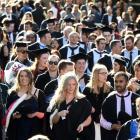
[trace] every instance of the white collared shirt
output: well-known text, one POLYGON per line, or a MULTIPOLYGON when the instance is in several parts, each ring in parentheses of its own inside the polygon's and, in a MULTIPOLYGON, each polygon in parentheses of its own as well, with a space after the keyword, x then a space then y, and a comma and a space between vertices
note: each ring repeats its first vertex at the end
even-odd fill
MULTIPOLYGON (((124 98, 125 102, 125 112, 129 114, 131 117, 132 115, 132 108, 131 103, 132 105, 131 100, 132 92, 130 92, 130 95, 124 98)), ((107 121, 101 113, 100 125, 104 128, 108 130, 112 130, 111 129, 112 122, 107 121)), ((121 105, 121 97, 119 97, 120 96, 122 96, 118 93, 117 92, 116 90, 117 107, 116 105, 117 109, 117 117, 120 111, 121 105), (118 94, 119 96, 118 96, 117 95, 118 94)), ((129 95, 128 94, 128 90, 127 90, 123 96, 129 95)))

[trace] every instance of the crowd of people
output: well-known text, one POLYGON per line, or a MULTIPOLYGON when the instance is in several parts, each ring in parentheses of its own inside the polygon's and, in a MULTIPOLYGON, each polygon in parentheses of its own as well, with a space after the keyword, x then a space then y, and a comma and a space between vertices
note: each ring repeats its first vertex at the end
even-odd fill
POLYGON ((6 1, 0 1, 0 140, 64 140, 117 140, 140 139, 140 71, 140 14, 131 4, 129 0, 61 0, 54 1, 34 0, 8 0, 6 1))

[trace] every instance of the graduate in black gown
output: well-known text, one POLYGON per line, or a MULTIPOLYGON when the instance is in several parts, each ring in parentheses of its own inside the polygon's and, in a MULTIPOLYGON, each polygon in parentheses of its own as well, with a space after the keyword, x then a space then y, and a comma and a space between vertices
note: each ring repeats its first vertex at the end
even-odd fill
POLYGON ((140 140, 140 127, 139 129, 140 121, 140 97, 136 99, 136 109, 138 117, 137 119, 134 119, 127 122, 123 125, 118 133, 116 140, 125 140, 132 139, 136 138, 138 140, 138 136, 140 140))
POLYGON ((129 120, 137 117, 136 110, 135 101, 139 96, 139 95, 132 92, 127 89, 128 82, 129 80, 128 75, 124 72, 117 72, 115 75, 114 80, 115 88, 116 90, 110 93, 109 96, 107 96, 103 103, 102 107, 100 123, 102 127, 102 140, 109 140, 107 139, 115 140, 118 132, 123 124, 129 120))
POLYGON ((34 76, 34 79, 35 81, 38 75, 43 73, 48 70, 47 66, 48 60, 48 58, 50 54, 50 50, 47 48, 43 48, 45 49, 39 49, 35 50, 37 49, 31 50, 30 49, 30 53, 34 55, 35 57, 35 61, 31 67, 31 70, 34 76))
POLYGON ((126 68, 127 62, 128 60, 124 57, 120 55, 115 54, 112 56, 114 61, 113 64, 113 68, 110 72, 108 76, 108 80, 111 84, 112 87, 114 87, 114 76, 117 72, 122 71, 126 72, 129 78, 131 78, 131 74, 127 72, 126 68))
POLYGON ((58 75, 58 71, 57 66, 59 62, 59 58, 60 59, 57 55, 50 55, 48 58, 48 70, 41 74, 37 76, 35 83, 35 86, 40 89, 43 90, 44 90, 45 85, 51 81, 52 80, 56 79, 58 75))
POLYGON ((85 73, 86 69, 87 62, 88 56, 87 55, 83 53, 81 53, 71 56, 71 60, 75 63, 75 72, 77 76, 79 82, 80 92, 83 92, 84 89, 87 83, 88 83, 90 78, 89 75, 85 73))
POLYGON ((43 120, 46 107, 45 101, 44 94, 41 90, 37 89, 33 86, 33 77, 31 71, 30 71, 27 69, 21 69, 18 74, 16 79, 17 81, 13 87, 10 91, 10 94, 8 98, 7 99, 7 103, 6 105, 8 110, 7 111, 6 117, 5 120, 5 129, 7 136, 8 140, 26 140, 32 136, 38 134, 38 133, 42 133, 43 135, 43 120))
MULTIPOLYGON (((84 96, 85 94, 87 99, 88 99, 92 106, 92 124, 94 127, 94 123, 96 125, 99 125, 100 121, 101 109, 102 104, 104 100, 113 89, 107 81, 107 76, 108 72, 106 67, 105 66, 100 64, 96 64, 93 68, 91 78, 89 82, 86 86, 86 87, 83 92, 84 96)), ((97 131, 100 132, 100 130, 96 130, 95 128, 96 135, 96 139, 100 137, 101 134, 99 133, 97 133, 97 131)), ((94 128, 93 131, 94 133, 94 128)))
POLYGON ((65 74, 62 78, 58 87, 50 103, 49 108, 50 109, 52 110, 51 121, 50 120, 51 124, 53 133, 53 140, 76 140, 79 135, 80 139, 87 140, 91 140, 92 138, 92 134, 89 128, 88 132, 87 130, 89 125, 90 125, 91 121, 91 106, 84 96, 84 95, 79 93, 78 80, 77 82, 76 76, 75 74, 70 72, 70 73, 65 74))

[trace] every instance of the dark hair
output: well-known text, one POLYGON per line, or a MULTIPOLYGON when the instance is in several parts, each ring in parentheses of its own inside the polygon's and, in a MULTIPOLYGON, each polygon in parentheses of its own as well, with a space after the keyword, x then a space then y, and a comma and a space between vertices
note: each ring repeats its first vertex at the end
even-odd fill
POLYGON ((121 41, 119 40, 115 40, 117 39, 113 40, 110 42, 110 47, 112 50, 117 43, 121 43, 121 41))
POLYGON ((125 42, 130 39, 131 39, 133 43, 134 41, 134 36, 132 35, 128 35, 124 38, 124 42, 125 42))
POLYGON ((114 77, 114 79, 119 78, 117 77, 123 76, 127 82, 129 79, 128 74, 127 76, 126 72, 120 71, 121 72, 117 72, 114 77))
POLYGON ((75 64, 72 62, 67 60, 61 59, 63 60, 60 60, 58 64, 58 68, 59 72, 62 70, 64 70, 68 65, 73 66, 75 64))
POLYGON ((140 67, 140 60, 138 61, 134 64, 134 71, 137 66, 140 67))

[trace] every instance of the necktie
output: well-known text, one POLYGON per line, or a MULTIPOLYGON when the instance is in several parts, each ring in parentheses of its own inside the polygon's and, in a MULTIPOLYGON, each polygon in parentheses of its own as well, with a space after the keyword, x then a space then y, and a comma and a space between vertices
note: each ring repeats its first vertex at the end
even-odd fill
POLYGON ((124 96, 121 96, 121 106, 120 111, 125 112, 125 105, 124 96))
POLYGON ((78 48, 76 47, 69 47, 71 50, 71 56, 74 55, 74 50, 78 48))
POLYGON ((132 50, 129 55, 129 59, 130 61, 128 67, 128 72, 131 72, 132 58, 132 50))

